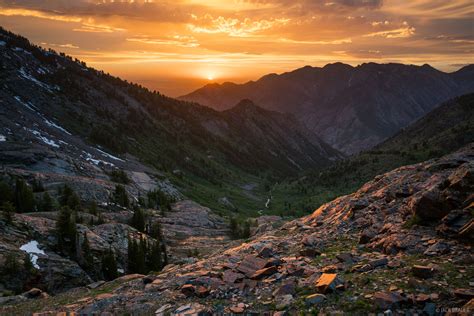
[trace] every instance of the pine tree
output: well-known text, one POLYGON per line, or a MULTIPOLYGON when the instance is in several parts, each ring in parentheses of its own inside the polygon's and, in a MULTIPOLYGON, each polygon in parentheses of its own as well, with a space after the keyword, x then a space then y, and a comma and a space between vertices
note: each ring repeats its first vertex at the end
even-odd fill
POLYGON ((163 238, 162 233, 162 229, 161 224, 158 220, 151 225, 151 226, 149 234, 150 236, 158 241, 162 241, 163 238))
POLYGON ((78 211, 80 207, 80 201, 79 197, 74 191, 71 187, 66 184, 63 187, 58 190, 59 196, 60 196, 59 201, 62 206, 68 206, 71 210, 78 211))
POLYGON ((154 271, 157 272, 161 270, 163 266, 161 248, 160 242, 156 241, 157 242, 154 242, 150 250, 149 257, 149 262, 148 267, 150 271, 154 271))
POLYGON ((4 264, 2 268, 2 273, 9 275, 14 275, 19 273, 20 271, 20 267, 15 254, 11 253, 10 253, 6 255, 4 264))
POLYGON ((234 238, 238 238, 238 220, 234 217, 233 216, 230 220, 230 224, 229 227, 231 235, 234 238))
POLYGON ((130 205, 129 199, 126 191, 124 186, 120 185, 116 185, 114 195, 114 201, 120 205, 124 207, 129 207, 130 205))
POLYGON ((13 204, 11 202, 7 201, 5 202, 4 202, 0 205, 0 209, 2 213, 3 217, 8 224, 11 224, 13 220, 14 208, 13 204))
POLYGON ((4 182, 5 181, 0 181, 0 205, 1 205, 6 202, 14 202, 14 192, 8 183, 4 182))
POLYGON ((33 191, 29 187, 23 179, 17 178, 15 188, 15 204, 17 212, 30 212, 34 211, 34 205, 35 207, 33 191))
POLYGON ((33 271, 34 267, 32 262, 31 259, 30 254, 26 253, 25 254, 23 262, 23 266, 24 270, 28 273, 33 271))
POLYGON ((56 223, 56 231, 58 242, 58 247, 60 251, 68 251, 73 254, 75 250, 76 240, 76 225, 75 220, 71 213, 72 213, 69 207, 65 206, 60 209, 58 216, 58 219, 56 223))
POLYGON ((84 266, 86 270, 89 270, 93 268, 94 263, 93 258, 90 247, 88 239, 86 232, 84 232, 83 235, 83 241, 81 246, 83 259, 84 259, 84 266))
POLYGON ((145 216, 143 210, 139 208, 139 207, 135 205, 133 210, 134 212, 130 222, 130 225, 141 232, 145 232, 145 216))
POLYGON ((97 216, 98 212, 97 204, 95 200, 94 200, 90 202, 89 207, 89 213, 93 215, 97 216))
POLYGON ((163 258, 163 267, 167 265, 168 263, 168 259, 166 246, 164 242, 162 242, 160 243, 161 247, 161 250, 163 258))
POLYGON ((41 205, 40 209, 44 212, 50 212, 54 210, 54 205, 53 200, 49 194, 48 192, 45 192, 42 197, 41 205))
POLYGON ((146 254, 147 250, 146 241, 141 237, 137 248, 135 264, 136 263, 136 272, 141 274, 145 274, 147 272, 146 263, 146 254))
POLYGON ((136 241, 129 236, 128 239, 128 271, 129 273, 133 273, 137 271, 137 265, 136 261, 137 257, 137 245, 136 241))
POLYGON ((117 266, 116 260, 113 252, 110 248, 107 253, 102 257, 102 262, 101 266, 102 268, 102 273, 105 279, 108 280, 112 280, 118 277, 117 266))

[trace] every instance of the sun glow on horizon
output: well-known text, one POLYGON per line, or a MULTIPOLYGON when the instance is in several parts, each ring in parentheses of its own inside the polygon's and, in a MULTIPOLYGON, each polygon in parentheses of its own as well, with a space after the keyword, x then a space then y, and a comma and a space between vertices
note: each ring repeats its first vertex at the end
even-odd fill
POLYGON ((180 96, 209 82, 244 82, 255 80, 268 73, 283 73, 308 65, 321 67, 328 63, 343 62, 354 66, 365 62, 423 64, 428 63, 438 69, 449 72, 457 70, 464 65, 474 63, 472 29, 472 0, 452 0, 449 6, 438 0, 387 1, 377 0, 327 0, 323 1, 305 0, 284 1, 280 0, 251 1, 189 0, 174 1, 146 0, 99 0, 69 1, 58 0, 38 1, 0 1, 0 26, 22 35, 44 47, 62 51, 95 67, 121 77, 141 82, 148 87, 172 96, 180 96))

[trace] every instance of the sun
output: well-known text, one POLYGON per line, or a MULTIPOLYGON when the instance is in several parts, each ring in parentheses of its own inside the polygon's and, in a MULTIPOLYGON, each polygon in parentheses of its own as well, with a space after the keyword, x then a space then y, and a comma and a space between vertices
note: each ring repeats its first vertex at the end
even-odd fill
POLYGON ((215 77, 214 74, 208 74, 207 76, 207 80, 212 81, 216 78, 215 77))

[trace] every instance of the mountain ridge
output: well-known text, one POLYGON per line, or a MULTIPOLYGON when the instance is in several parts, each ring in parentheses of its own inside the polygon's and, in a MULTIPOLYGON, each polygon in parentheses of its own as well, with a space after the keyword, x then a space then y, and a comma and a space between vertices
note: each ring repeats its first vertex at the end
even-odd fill
POLYGON ((333 147, 347 154, 353 154, 365 149, 369 149, 421 117, 441 103, 453 97, 474 91, 474 74, 472 65, 465 66, 455 72, 447 73, 438 70, 426 64, 421 66, 392 63, 383 64, 365 63, 355 67, 341 63, 333 63, 320 67, 306 66, 286 73, 266 75, 257 80, 241 84, 226 83, 206 86, 180 98, 185 100, 194 101, 221 110, 229 108, 242 99, 250 99, 264 108, 284 113, 292 113, 312 131, 333 147))

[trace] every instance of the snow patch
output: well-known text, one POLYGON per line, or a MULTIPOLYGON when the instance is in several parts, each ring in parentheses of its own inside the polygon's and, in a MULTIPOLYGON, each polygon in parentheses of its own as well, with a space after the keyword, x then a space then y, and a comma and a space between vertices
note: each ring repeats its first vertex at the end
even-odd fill
POLYGON ((6 136, 2 135, 0 135, 0 142, 5 142, 6 140, 6 136))
POLYGON ((40 140, 46 144, 53 147, 57 148, 61 147, 55 141, 44 136, 38 131, 30 129, 28 129, 24 128, 29 131, 33 134, 40 140))
POLYGON ((125 161, 108 153, 105 152, 98 148, 95 148, 104 156, 110 158, 114 160, 121 161, 121 162, 125 162, 125 161))
POLYGON ((45 118, 44 120, 47 125, 51 127, 55 128, 67 134, 68 135, 72 135, 72 134, 62 127, 58 125, 53 122, 52 122, 45 118))
POLYGON ((18 96, 14 96, 15 100, 16 100, 20 103, 26 107, 30 110, 34 112, 38 113, 33 105, 30 104, 32 103, 27 103, 21 100, 22 99, 18 96))
POLYGON ((125 273, 124 269, 118 268, 117 271, 119 273, 124 274, 125 273))
POLYGON ((19 71, 18 71, 21 77, 23 77, 23 78, 31 81, 37 85, 51 92, 53 88, 49 85, 42 82, 38 80, 34 77, 31 75, 25 72, 26 71, 22 68, 21 67, 19 71))
POLYGON ((85 160, 92 163, 97 166, 99 166, 100 163, 111 166, 116 166, 112 163, 110 163, 99 159, 95 159, 91 154, 84 151, 82 152, 86 155, 85 156, 81 155, 85 160))
POLYGON ((19 249, 28 253, 30 257, 31 261, 33 265, 36 269, 40 269, 39 265, 37 264, 38 256, 39 254, 44 255, 46 255, 44 251, 38 248, 39 245, 37 241, 33 240, 21 246, 19 249))

